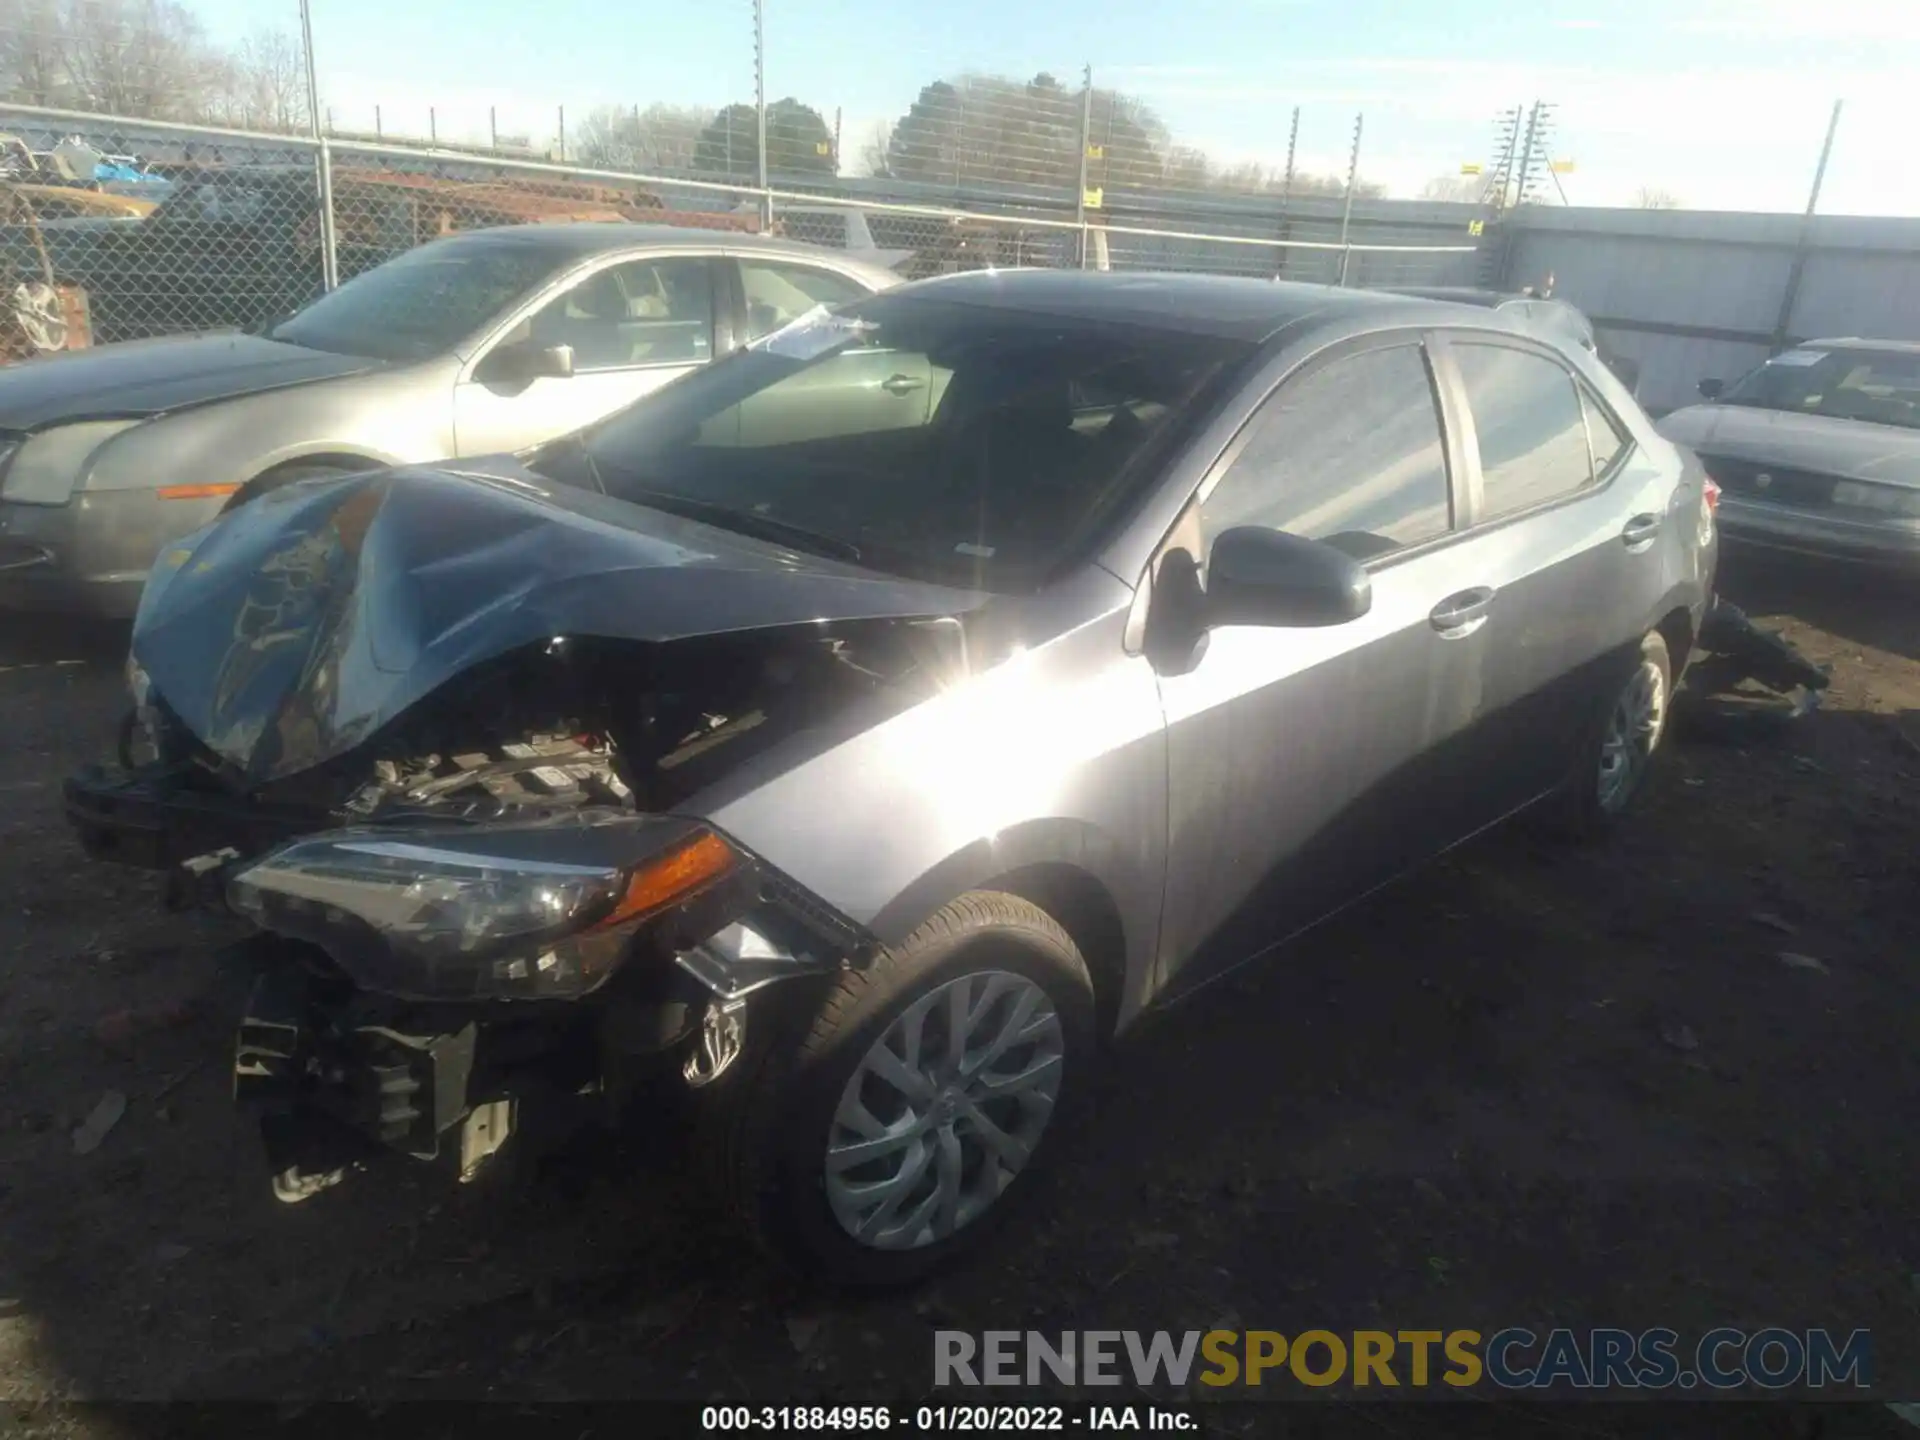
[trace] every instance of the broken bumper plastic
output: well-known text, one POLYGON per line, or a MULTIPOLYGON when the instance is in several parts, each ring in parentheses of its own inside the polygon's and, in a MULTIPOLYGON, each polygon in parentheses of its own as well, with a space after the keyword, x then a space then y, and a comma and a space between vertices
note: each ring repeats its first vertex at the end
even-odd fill
POLYGON ((67 818, 90 858, 147 869, 171 870, 196 857, 224 849, 250 855, 316 828, 312 811, 273 808, 242 798, 184 784, 173 767, 154 765, 131 770, 89 766, 65 781, 63 798, 67 818))

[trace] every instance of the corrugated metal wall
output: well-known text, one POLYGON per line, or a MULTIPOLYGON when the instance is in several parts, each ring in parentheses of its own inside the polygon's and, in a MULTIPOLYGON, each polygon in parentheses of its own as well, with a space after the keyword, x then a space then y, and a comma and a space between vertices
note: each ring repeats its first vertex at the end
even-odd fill
MULTIPOLYGON (((1708 212, 1525 208, 1505 221, 1500 283, 1513 288, 1554 278, 1554 294, 1587 311, 1612 349, 1641 363, 1640 398, 1656 414, 1692 401, 1701 377, 1732 379, 1768 356, 1803 229, 1799 216, 1708 212)), ((1841 335, 1920 340, 1920 220, 1817 216, 1786 331, 1788 340, 1841 335)))

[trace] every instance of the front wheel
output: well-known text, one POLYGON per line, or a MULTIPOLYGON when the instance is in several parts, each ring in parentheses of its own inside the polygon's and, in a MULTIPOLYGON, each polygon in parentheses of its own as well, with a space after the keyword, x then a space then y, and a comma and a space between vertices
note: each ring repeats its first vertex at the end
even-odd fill
POLYGON ((1066 1097, 1081 1085, 1095 1048, 1093 996, 1086 966, 1073 940, 1051 917, 1021 897, 976 891, 953 902, 867 970, 841 975, 796 1043, 776 1047, 735 1082, 740 1086, 700 1144, 722 1147, 710 1159, 738 1217, 776 1258, 812 1277, 859 1288, 915 1281, 986 1237, 1020 1200, 1066 1097))
POLYGON ((261 474, 242 486, 228 498, 221 511, 223 515, 235 510, 265 494, 301 480, 337 477, 351 472, 345 468, 335 465, 293 463, 261 474))

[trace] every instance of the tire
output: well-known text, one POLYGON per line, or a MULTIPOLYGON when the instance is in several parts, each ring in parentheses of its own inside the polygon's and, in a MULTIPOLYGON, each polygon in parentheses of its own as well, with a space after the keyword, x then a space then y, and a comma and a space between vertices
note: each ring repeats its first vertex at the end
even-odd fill
POLYGON ((335 465, 293 463, 263 473, 245 484, 229 498, 220 512, 226 514, 271 491, 301 480, 332 477, 352 473, 349 469, 335 465))
POLYGON ((1087 967, 1074 941, 1050 916, 1019 896, 983 891, 962 895, 866 970, 846 972, 784 1017, 769 1015, 770 1042, 753 1054, 754 1009, 748 1009, 749 1051, 718 1084, 693 1138, 725 1204, 766 1254, 808 1279, 861 1290, 911 1284, 976 1246, 1009 1217, 1031 1188, 1031 1177, 1070 1095, 1079 1093, 1096 1049, 1093 995, 1087 967), (921 1031, 920 1063, 947 1082, 943 1089, 903 1063, 905 1030, 944 1013, 957 989, 980 1010, 968 1040, 990 1046, 999 1023, 1025 1038, 973 1069, 971 1083, 944 1068, 945 1023, 921 1031), (870 1119, 891 1127, 876 1159, 850 1167, 829 1164, 829 1147, 854 1144, 871 1131, 870 1119), (1003 1135, 1026 1140, 1030 1159, 1009 1171, 981 1137, 983 1116, 1003 1135), (883 1037, 893 1058, 922 1091, 917 1100, 867 1068, 883 1037), (900 1180, 894 1206, 852 1202, 855 1185, 900 1180), (1016 1073, 1040 1078, 1014 1097, 983 1095, 982 1079, 1006 1079, 1016 1073), (862 1215, 874 1222, 872 1239, 855 1237, 862 1215), (847 1109, 856 1077, 865 1112, 847 1109), (844 1117, 857 1112, 868 1124, 860 1132, 847 1128, 844 1117), (950 1202, 936 1196, 951 1175, 950 1202))
POLYGON ((1673 671, 1668 646, 1658 631, 1642 638, 1627 673, 1612 687, 1596 711, 1581 748, 1580 759, 1559 802, 1556 828, 1567 838, 1582 842, 1609 835, 1633 809, 1666 731, 1672 703, 1673 671))

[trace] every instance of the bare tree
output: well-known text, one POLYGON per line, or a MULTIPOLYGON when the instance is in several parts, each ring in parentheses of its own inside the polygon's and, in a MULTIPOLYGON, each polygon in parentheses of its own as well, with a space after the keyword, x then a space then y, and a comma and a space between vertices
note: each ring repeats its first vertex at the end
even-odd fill
POLYGON ((860 173, 867 176, 882 177, 889 175, 889 157, 893 128, 890 123, 879 121, 874 124, 860 147, 859 158, 860 173))
POLYGON ((64 33, 56 0, 4 0, 0 5, 0 95, 19 103, 41 105, 61 103, 71 97, 64 57, 64 33))
POLYGON ((1464 175, 1443 175, 1428 181, 1422 189, 1419 198, 1424 200, 1459 203, 1475 203, 1481 200, 1487 189, 1485 177, 1464 175))
POLYGON ((702 133, 713 121, 714 113, 699 107, 675 106, 657 103, 642 110, 607 106, 590 111, 580 129, 577 146, 570 142, 569 151, 590 168, 679 172, 693 169, 694 152, 702 133))
POLYGON ((299 44, 284 31, 268 29, 256 32, 241 44, 232 65, 240 84, 243 107, 243 123, 248 127, 287 132, 306 128, 310 124, 304 58, 299 44))
POLYGON ((115 114, 161 119, 195 119, 205 110, 210 81, 217 80, 218 62, 193 15, 174 0, 66 0, 61 19, 64 66, 77 97, 87 108, 115 114))
POLYGON ((1679 198, 1668 191, 1655 187, 1641 187, 1637 193, 1635 201, 1637 208, 1652 210, 1677 210, 1683 206, 1679 198))

